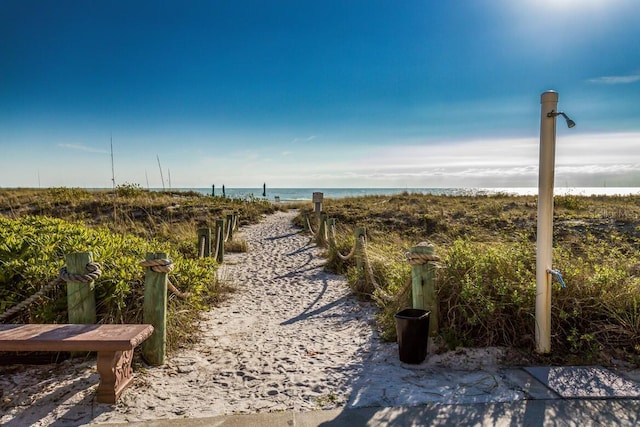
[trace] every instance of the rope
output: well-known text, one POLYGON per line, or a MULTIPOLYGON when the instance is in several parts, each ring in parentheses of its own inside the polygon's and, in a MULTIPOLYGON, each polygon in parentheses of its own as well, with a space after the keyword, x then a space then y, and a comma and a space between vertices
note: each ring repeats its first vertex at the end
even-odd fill
POLYGON ((218 259, 220 243, 222 231, 222 228, 219 228, 215 231, 217 231, 216 236, 216 241, 215 248, 216 246, 214 257, 216 260, 218 259))
POLYGON ((174 268, 173 262, 169 259, 155 259, 153 260, 149 260, 141 261, 139 265, 145 267, 149 267, 152 271, 160 273, 167 273, 171 272, 174 268))
POLYGON ((362 245, 363 257, 367 273, 371 282, 376 290, 378 295, 384 300, 389 301, 393 301, 393 297, 384 291, 380 285, 379 285, 375 279, 373 272, 367 252, 366 245, 366 240, 365 236, 359 236, 362 241, 362 245))
POLYGON ((336 253, 341 260, 343 261, 347 261, 351 259, 354 255, 356 251, 356 245, 354 245, 348 255, 342 255, 338 249, 337 248, 335 233, 335 227, 332 223, 331 228, 331 239, 330 243, 332 244, 335 249, 336 253))
POLYGON ((68 272, 66 267, 62 267, 59 272, 59 275, 62 280, 69 282, 76 282, 89 283, 95 281, 102 273, 100 264, 91 262, 86 265, 85 269, 87 270, 87 274, 73 274, 68 272))
POLYGON ((310 231, 313 236, 314 234, 314 238, 317 234, 317 232, 313 230, 312 226, 311 225, 309 220, 309 216, 307 215, 305 215, 305 219, 307 223, 308 228, 310 231))
POLYGON ((224 242, 227 242, 231 233, 231 226, 232 226, 231 222, 227 222, 227 226, 226 235, 224 239, 224 242))
POLYGON ((86 265, 87 274, 72 274, 68 272, 66 267, 62 267, 59 271, 59 277, 50 282, 34 294, 25 300, 4 312, 0 317, 0 321, 2 321, 13 316, 35 302, 38 299, 57 285, 65 281, 68 282, 74 282, 91 283, 101 275, 101 265, 97 263, 91 262, 86 265))
POLYGON ((200 252, 199 256, 200 258, 204 257, 205 250, 206 236, 202 235, 200 241, 200 252))
MULTIPOLYGON (((150 268, 152 271, 160 273, 168 273, 174 270, 174 265, 171 259, 156 259, 154 260, 147 260, 140 262, 141 266, 150 268)), ((172 281, 167 281, 167 286, 170 291, 176 295, 181 298, 186 298, 192 294, 188 292, 184 293, 177 289, 171 282, 172 281)))
POLYGON ((173 293, 180 298, 186 298, 190 296, 192 294, 189 292, 184 293, 177 289, 171 282, 172 281, 168 281, 167 284, 169 290, 173 293))
POLYGON ((57 285, 65 281, 59 277, 50 282, 41 289, 31 296, 25 300, 11 308, 7 310, 2 314, 0 316, 0 321, 4 321, 4 320, 12 317, 19 312, 26 308, 33 303, 38 299, 57 285))
POLYGON ((411 265, 422 265, 432 261, 438 261, 441 259, 435 255, 425 254, 421 254, 408 252, 405 254, 407 262, 411 265))

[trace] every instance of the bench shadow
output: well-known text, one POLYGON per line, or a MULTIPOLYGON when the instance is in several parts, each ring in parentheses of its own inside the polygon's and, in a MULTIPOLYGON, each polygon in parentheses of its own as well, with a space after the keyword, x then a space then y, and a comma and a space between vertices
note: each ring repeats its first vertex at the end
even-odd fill
MULTIPOLYGON (((93 361, 89 363, 93 366, 85 368, 93 371, 87 376, 83 370, 72 369, 68 372, 61 372, 65 366, 56 365, 53 369, 47 365, 38 365, 37 369, 27 365, 18 365, 27 369, 35 371, 41 371, 33 383, 22 380, 22 388, 15 388, 14 395, 8 395, 5 390, 4 398, 12 398, 12 404, 0 404, 1 416, 7 419, 10 412, 12 417, 1 424, 6 427, 21 427, 38 424, 42 424, 47 417, 56 418, 53 422, 46 425, 57 426, 78 426, 90 423, 101 414, 114 410, 114 405, 96 403, 96 391, 100 378, 93 361), (44 391, 53 381, 65 384, 53 388, 49 391, 44 391), (37 394, 41 395, 35 399, 30 397, 37 394)), ((5 367, 0 368, 0 374, 9 369, 15 370, 15 367, 5 367)), ((83 364, 90 362, 79 362, 83 364)))

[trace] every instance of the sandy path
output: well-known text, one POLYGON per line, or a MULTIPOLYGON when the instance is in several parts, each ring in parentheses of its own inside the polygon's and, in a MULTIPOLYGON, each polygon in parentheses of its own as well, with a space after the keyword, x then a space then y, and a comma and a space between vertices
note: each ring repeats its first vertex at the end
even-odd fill
POLYGON ((426 402, 503 401, 523 399, 527 393, 499 372, 493 351, 461 352, 431 357, 422 365, 412 366, 398 362, 396 344, 380 343, 374 329, 374 307, 350 295, 344 278, 323 271, 324 260, 308 237, 291 225, 295 212, 280 213, 265 218, 263 222, 242 229, 241 235, 249 242, 250 252, 241 254, 227 254, 220 274, 238 288, 223 305, 206 314, 201 326, 203 340, 194 348, 172 356, 165 366, 136 372, 136 384, 125 392, 117 406, 96 403, 92 395, 98 382, 94 361, 70 362, 42 367, 0 368, 0 385, 3 391, 0 424, 9 426, 36 425, 79 425, 92 422, 117 422, 179 417, 201 417, 235 413, 248 413, 289 410, 300 411, 343 406, 387 406, 418 405, 426 402))

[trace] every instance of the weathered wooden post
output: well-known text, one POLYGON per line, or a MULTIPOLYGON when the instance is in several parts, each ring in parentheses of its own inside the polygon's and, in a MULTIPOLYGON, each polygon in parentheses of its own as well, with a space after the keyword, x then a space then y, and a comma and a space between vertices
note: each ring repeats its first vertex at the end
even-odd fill
POLYGON ((315 240, 317 245, 322 247, 326 247, 327 240, 326 237, 327 228, 326 226, 327 216, 325 213, 321 213, 319 222, 319 226, 317 235, 315 240))
POLYGON ((313 198, 312 198, 314 205, 314 210, 316 218, 317 219, 319 219, 322 212, 323 197, 323 193, 321 192, 313 192, 313 198))
POLYGON ((264 183, 263 186, 263 192, 262 196, 265 197, 266 197, 266 183, 264 183))
POLYGON ((224 184, 222 187, 222 193, 223 197, 226 197, 225 186, 224 184))
POLYGON ((233 241, 234 227, 234 216, 233 214, 229 214, 226 216, 227 226, 229 230, 229 235, 228 239, 229 241, 233 241))
POLYGON ((424 242, 422 242, 410 249, 407 255, 407 259, 411 266, 413 308, 418 309, 427 310, 431 312, 429 319, 429 333, 431 337, 435 337, 438 333, 438 320, 439 316, 438 304, 435 289, 435 266, 434 262, 439 259, 434 253, 434 247, 424 242))
POLYGON ((210 195, 215 196, 215 184, 213 184, 212 187, 212 194, 210 195))
POLYGON ((211 228, 199 228, 197 231, 198 241, 198 245, 199 257, 207 257, 211 256, 211 228))
MULTIPOLYGON (((95 324, 97 320, 95 302, 94 281, 86 282, 67 281, 67 293, 68 315, 69 323, 84 324, 95 324)), ((80 252, 66 255, 66 264, 67 272, 71 275, 86 275, 87 271, 87 265, 93 262, 92 252, 80 252)))
MULTIPOLYGON (((142 343, 142 348, 144 359, 149 363, 157 366, 165 363, 166 347, 167 291, 168 273, 162 272, 154 271, 152 267, 146 267, 143 309, 143 323, 150 324, 154 327, 153 335, 142 343)), ((146 261, 165 260, 168 258, 166 253, 146 253, 146 261)))
POLYGON ((216 221, 216 231, 215 231, 217 238, 217 256, 216 261, 219 263, 223 263, 224 259, 224 220, 220 219, 216 221))

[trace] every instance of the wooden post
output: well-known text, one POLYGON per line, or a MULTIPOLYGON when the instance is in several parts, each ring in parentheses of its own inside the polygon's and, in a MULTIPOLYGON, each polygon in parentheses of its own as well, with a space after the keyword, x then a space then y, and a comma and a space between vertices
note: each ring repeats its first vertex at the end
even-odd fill
POLYGON ((553 91, 546 91, 541 96, 541 111, 539 165, 539 179, 536 257, 536 285, 535 330, 536 352, 543 354, 551 352, 551 277, 548 272, 552 267, 553 214, 554 204, 553 200, 556 138, 556 116, 548 117, 549 113, 553 112, 557 109, 558 93, 553 91))
POLYGON ((224 220, 220 219, 216 221, 216 231, 215 231, 217 238, 217 246, 218 244, 217 251, 218 255, 216 260, 219 264, 224 262, 224 220))
POLYGON ((229 241, 233 241, 233 237, 234 229, 233 231, 234 225, 234 216, 233 214, 229 214, 226 216, 227 226, 229 229, 229 241))
POLYGON ((313 194, 314 210, 316 217, 316 219, 319 219, 322 212, 323 194, 322 192, 314 192, 313 194))
MULTIPOLYGON (((166 347, 167 289, 167 273, 163 272, 156 272, 147 266, 145 276, 145 283, 143 307, 143 323, 147 324, 151 324, 154 328, 153 334, 142 345, 143 356, 146 361, 152 365, 161 365, 165 363, 166 347)), ((167 259, 167 253, 146 253, 146 260, 167 259)))
POLYGON ((199 257, 207 257, 211 256, 211 228, 200 228, 197 230, 198 244, 198 249, 199 257))
POLYGON ((264 183, 263 186, 263 192, 262 196, 265 197, 266 197, 266 183, 264 183))
MULTIPOLYGON (((96 313, 94 285, 93 281, 88 283, 82 282, 67 282, 67 293, 68 315, 69 323, 74 324, 95 324, 97 320, 96 313)), ((87 273, 86 265, 93 262, 92 252, 81 252, 66 255, 66 265, 68 273, 73 274, 83 275, 87 273)))
POLYGON ((212 194, 210 195, 215 196, 215 184, 213 184, 212 187, 212 194))
POLYGON ((327 242, 326 235, 327 228, 326 225, 327 220, 327 216, 325 213, 321 213, 319 224, 318 233, 316 237, 316 243, 318 246, 325 247, 327 242))
POLYGON ((359 276, 362 274, 364 278, 364 250, 363 243, 361 239, 362 236, 366 237, 366 227, 358 227, 354 230, 355 244, 355 250, 356 266, 359 276))
MULTIPOLYGON (((421 264, 412 264, 411 267, 413 308, 430 311, 429 332, 431 337, 435 337, 438 333, 438 320, 439 316, 437 299, 435 291, 435 265, 431 260, 421 264)), ((425 243, 421 243, 409 250, 409 254, 430 255, 434 255, 434 247, 425 243)))
POLYGON ((222 193, 223 197, 226 197, 225 187, 223 184, 222 189, 222 193))

